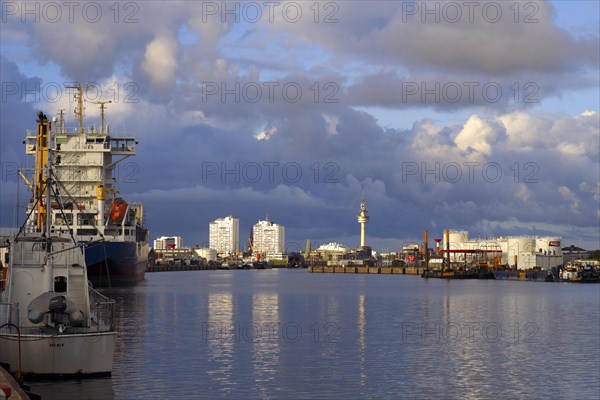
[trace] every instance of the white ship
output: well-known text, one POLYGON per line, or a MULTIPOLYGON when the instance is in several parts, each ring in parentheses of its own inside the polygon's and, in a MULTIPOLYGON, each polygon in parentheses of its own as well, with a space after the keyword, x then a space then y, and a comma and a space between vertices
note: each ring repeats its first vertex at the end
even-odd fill
MULTIPOLYGON (((18 374, 54 375, 94 375, 111 373, 116 336, 114 325, 115 303, 94 290, 89 283, 85 259, 85 246, 70 238, 65 237, 52 229, 52 213, 46 213, 46 209, 56 210, 64 216, 65 212, 60 201, 60 183, 53 168, 55 157, 50 153, 42 154, 45 166, 36 173, 34 183, 34 196, 26 225, 38 227, 34 232, 28 232, 24 225, 15 236, 9 239, 9 259, 8 273, 0 290, 0 362, 8 365, 10 370, 18 374)), ((43 113, 38 112, 37 148, 50 140, 49 123, 43 113)))
MULTIPOLYGON (((99 129, 93 128, 83 129, 84 106, 83 91, 87 86, 76 85, 68 88, 75 89, 77 128, 65 129, 63 112, 48 125, 50 132, 47 142, 39 142, 35 132, 28 132, 26 139, 26 153, 35 157, 36 163, 33 180, 47 161, 49 152, 53 154, 54 163, 53 168, 58 182, 58 193, 60 209, 56 203, 47 209, 41 203, 34 209, 29 206, 28 213, 35 215, 47 213, 51 215, 51 231, 66 238, 73 238, 79 243, 87 243, 86 260, 89 278, 97 286, 136 282, 144 278, 149 247, 148 242, 148 231, 144 226, 143 207, 141 203, 128 203, 120 197, 118 190, 114 187, 117 164, 136 154, 136 140, 134 136, 112 135, 104 120, 105 101, 96 102, 101 107, 101 124, 99 129)), ((40 232, 40 227, 36 225, 35 218, 29 218, 27 232, 40 232)), ((20 174, 31 188, 35 189, 25 174, 20 174)))

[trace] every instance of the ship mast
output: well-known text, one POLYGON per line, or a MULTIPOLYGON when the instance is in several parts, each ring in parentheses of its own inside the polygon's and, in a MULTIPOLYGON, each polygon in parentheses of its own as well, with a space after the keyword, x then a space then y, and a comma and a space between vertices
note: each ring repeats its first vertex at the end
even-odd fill
POLYGON ((83 134, 83 115, 84 111, 83 102, 83 89, 87 89, 94 86, 90 85, 78 85, 80 84, 72 86, 65 86, 65 88, 70 89, 76 89, 75 98, 77 105, 75 111, 75 115, 77 116, 78 122, 79 134, 83 134))
POLYGON ((113 103, 112 102, 111 100, 106 100, 104 101, 98 101, 94 102, 94 104, 98 104, 100 105, 101 113, 101 133, 103 134, 107 133, 105 131, 105 116, 104 118, 105 104, 113 103))
POLYGON ((45 170, 49 163, 48 156, 50 123, 42 111, 38 111, 38 125, 36 141, 35 174, 35 196, 37 200, 37 218, 36 225, 38 231, 42 231, 45 222, 47 218, 47 212, 50 208, 50 204, 47 200, 45 205, 42 199, 44 198, 45 190, 48 193, 49 189, 46 184, 47 176, 45 176, 45 170))

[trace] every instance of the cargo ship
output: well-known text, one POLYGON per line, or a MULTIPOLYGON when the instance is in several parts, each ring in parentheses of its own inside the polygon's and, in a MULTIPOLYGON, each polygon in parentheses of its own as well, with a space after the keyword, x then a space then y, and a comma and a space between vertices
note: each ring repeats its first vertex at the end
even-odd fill
MULTIPOLYGON (((43 124, 50 134, 47 140, 41 142, 35 132, 28 130, 25 142, 27 154, 35 157, 35 169, 20 171, 20 175, 30 187, 33 193, 36 189, 32 184, 48 162, 50 152, 52 156, 54 178, 60 183, 56 197, 58 203, 49 205, 40 202, 34 207, 32 201, 27 208, 28 220, 35 222, 36 218, 28 218, 32 214, 50 215, 52 233, 73 239, 84 247, 89 280, 96 286, 107 286, 132 283, 144 279, 149 249, 149 235, 145 223, 142 203, 127 202, 119 195, 119 191, 115 186, 117 175, 117 164, 136 154, 136 138, 128 135, 110 133, 110 126, 105 124, 105 105, 111 101, 98 101, 101 117, 100 127, 83 128, 84 106, 84 90, 90 86, 75 85, 66 87, 74 90, 75 102, 75 114, 78 124, 77 128, 65 128, 64 110, 51 121, 44 117, 38 119, 38 131, 43 124), (27 176, 28 171, 34 175, 31 181, 27 176)), ((28 222, 27 230, 33 233, 41 229, 32 222, 28 222)))

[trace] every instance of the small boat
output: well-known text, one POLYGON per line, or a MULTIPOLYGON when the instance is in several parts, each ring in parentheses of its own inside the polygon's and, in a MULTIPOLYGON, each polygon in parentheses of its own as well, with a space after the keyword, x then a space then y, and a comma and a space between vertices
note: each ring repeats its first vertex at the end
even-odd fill
POLYGON ((258 261, 252 263, 252 269, 266 269, 270 268, 270 267, 267 262, 262 262, 258 261))
POLYGON ((585 260, 577 260, 568 263, 559 271, 559 278, 561 282, 582 283, 600 283, 600 268, 595 267, 590 261, 586 262, 585 260))
MULTIPOLYGON (((52 167, 54 161, 51 152, 45 167, 36 173, 33 208, 39 212, 31 213, 17 234, 9 239, 9 259, 7 275, 0 293, 0 363, 7 365, 10 371, 20 375, 62 376, 111 375, 116 336, 115 323, 115 303, 95 290, 88 281, 88 272, 85 260, 86 245, 53 231, 48 209, 62 207, 57 194, 60 182, 56 180, 52 167), (41 229, 33 233, 24 229, 25 224, 34 224, 41 229)), ((43 127, 37 131, 41 141, 44 134, 43 127)), ((37 114, 41 120, 46 118, 41 112, 37 114)))
POLYGON ((581 282, 581 277, 579 273, 578 268, 572 265, 567 265, 565 268, 560 271, 559 276, 561 281, 566 282, 581 282))

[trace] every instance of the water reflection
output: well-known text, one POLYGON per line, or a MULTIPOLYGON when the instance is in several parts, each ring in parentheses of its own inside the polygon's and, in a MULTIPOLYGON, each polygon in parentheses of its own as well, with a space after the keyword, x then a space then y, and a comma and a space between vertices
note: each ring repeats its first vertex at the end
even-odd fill
POLYGON ((366 384, 366 380, 367 374, 365 362, 366 358, 366 336, 365 329, 366 325, 365 310, 365 295, 360 293, 358 300, 358 321, 357 325, 358 331, 358 343, 359 357, 360 379, 360 384, 363 388, 366 384))
POLYGON ((32 386, 46 398, 115 398, 119 399, 174 398, 415 398, 597 398, 600 388, 597 372, 600 368, 600 285, 564 285, 547 283, 425 280, 418 277, 385 275, 365 276, 285 271, 211 271, 150 274, 142 286, 114 290, 111 294, 118 301, 117 322, 120 333, 112 379, 58 383, 39 383, 32 386), (280 331, 285 324, 295 324, 303 331, 294 341, 280 331))
POLYGON ((208 294, 208 321, 202 329, 203 341, 207 344, 208 350, 208 366, 206 373, 214 383, 222 392, 226 394, 230 393, 233 383, 232 379, 234 347, 239 338, 240 333, 239 329, 234 320, 234 310, 233 295, 230 293, 220 293, 208 294))
POLYGON ((275 379, 277 371, 280 366, 279 344, 280 340, 287 340, 284 336, 288 334, 289 330, 285 329, 286 324, 281 321, 279 313, 279 297, 277 293, 257 293, 252 296, 252 318, 250 322, 244 326, 243 333, 245 339, 251 343, 252 349, 252 373, 255 383, 255 387, 261 398, 268 398, 269 388, 275 379))

